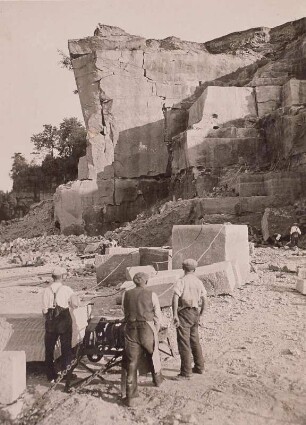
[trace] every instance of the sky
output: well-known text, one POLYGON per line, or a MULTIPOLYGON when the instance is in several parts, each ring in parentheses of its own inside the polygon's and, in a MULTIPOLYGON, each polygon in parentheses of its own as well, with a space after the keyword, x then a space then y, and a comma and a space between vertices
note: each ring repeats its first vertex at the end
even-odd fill
POLYGON ((33 147, 30 141, 32 135, 41 131, 44 124, 58 125, 63 118, 75 116, 83 120, 78 96, 72 93, 76 89, 73 73, 60 67, 58 49, 68 52, 67 45, 68 39, 77 39, 92 35, 98 22, 119 27, 132 34, 161 39, 171 35, 190 41, 203 42, 237 31, 260 26, 273 27, 306 16, 306 0, 139 0, 27 1, 0 1, 0 129, 1 133, 0 178, 0 190, 10 190, 12 182, 8 175, 12 164, 11 158, 15 152, 21 152, 30 160, 33 147))

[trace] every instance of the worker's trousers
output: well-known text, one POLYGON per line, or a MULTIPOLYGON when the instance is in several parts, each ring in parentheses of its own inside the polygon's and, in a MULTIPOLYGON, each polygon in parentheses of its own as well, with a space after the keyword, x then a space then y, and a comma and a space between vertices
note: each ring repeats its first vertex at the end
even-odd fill
POLYGON ((152 357, 154 346, 154 335, 152 330, 147 322, 130 322, 126 324, 125 337, 125 356, 124 366, 127 372, 126 383, 126 393, 127 399, 138 397, 137 372, 141 363, 147 356, 147 359, 150 363, 150 368, 152 373, 154 372, 153 368, 152 357))
POLYGON ((181 359, 181 369, 180 374, 184 376, 190 376, 192 373, 192 357, 193 357, 195 369, 200 370, 204 370, 204 360, 198 334, 199 313, 197 308, 185 308, 179 311, 178 314, 180 325, 177 329, 177 338, 178 348, 181 359))
POLYGON ((292 233, 290 237, 291 241, 291 244, 293 247, 298 246, 299 236, 298 232, 293 232, 295 233, 292 233))
POLYGON ((65 370, 72 360, 72 321, 70 313, 68 309, 61 313, 59 317, 55 319, 51 324, 46 322, 45 343, 45 358, 46 372, 48 380, 56 379, 57 375, 54 365, 54 352, 57 341, 60 340, 61 347, 61 351, 62 369, 65 370))

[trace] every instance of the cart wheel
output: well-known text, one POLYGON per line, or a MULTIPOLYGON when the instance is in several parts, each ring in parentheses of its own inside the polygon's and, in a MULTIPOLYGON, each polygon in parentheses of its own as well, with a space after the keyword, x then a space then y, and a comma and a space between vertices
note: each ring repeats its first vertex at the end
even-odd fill
POLYGON ((95 354, 88 354, 87 357, 90 361, 94 363, 98 362, 102 359, 103 355, 95 354))

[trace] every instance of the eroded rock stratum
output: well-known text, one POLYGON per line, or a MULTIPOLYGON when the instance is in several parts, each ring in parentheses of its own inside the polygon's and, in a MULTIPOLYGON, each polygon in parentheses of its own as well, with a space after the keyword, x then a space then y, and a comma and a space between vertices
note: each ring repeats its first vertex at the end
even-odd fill
POLYGON ((92 234, 106 231, 134 218, 138 213, 162 199, 199 197, 205 200, 219 185, 234 196, 259 197, 258 208, 291 202, 305 193, 306 143, 306 18, 271 29, 258 28, 232 34, 204 43, 187 42, 174 37, 158 40, 149 40, 129 34, 119 28, 99 25, 92 37, 69 41, 69 49, 88 136, 87 155, 80 159, 78 180, 59 187, 55 195, 55 217, 64 233, 87 231, 92 234))

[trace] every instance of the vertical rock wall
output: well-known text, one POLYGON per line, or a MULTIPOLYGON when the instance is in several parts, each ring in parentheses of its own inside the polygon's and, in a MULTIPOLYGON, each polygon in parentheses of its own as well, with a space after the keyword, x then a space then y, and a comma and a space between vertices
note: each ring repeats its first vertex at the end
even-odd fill
MULTIPOLYGON (((91 233, 98 233, 117 226, 126 221, 134 219, 139 212, 161 199, 173 194, 179 194, 183 197, 203 196, 219 180, 212 170, 238 163, 241 157, 259 164, 266 155, 269 129, 264 138, 256 125, 259 116, 264 118, 282 105, 282 95, 290 102, 288 91, 280 87, 293 76, 303 76, 305 19, 275 29, 259 28, 229 35, 207 43, 193 43, 170 37, 163 40, 149 40, 126 33, 119 28, 99 25, 94 36, 69 42, 69 49, 88 136, 87 155, 80 159, 78 181, 58 188, 55 198, 55 214, 64 232, 87 230, 91 233), (288 40, 301 57, 296 58, 288 45, 288 40)), ((304 85, 298 91, 293 83, 292 97, 300 99, 303 95, 304 85)))

